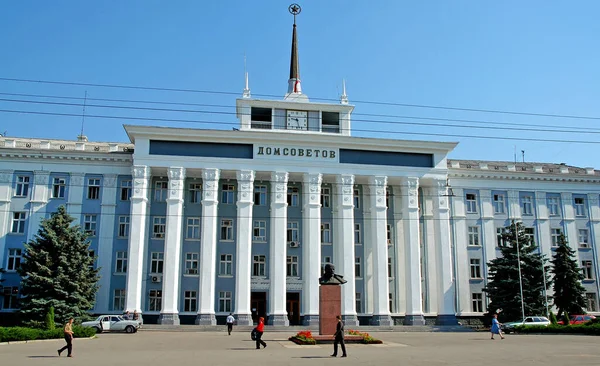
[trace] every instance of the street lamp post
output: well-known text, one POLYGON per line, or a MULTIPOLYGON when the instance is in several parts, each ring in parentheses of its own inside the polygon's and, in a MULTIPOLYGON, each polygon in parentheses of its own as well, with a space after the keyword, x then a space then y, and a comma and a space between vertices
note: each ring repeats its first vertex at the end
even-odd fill
POLYGON ((525 319, 524 303, 523 294, 522 275, 521 271, 520 252, 518 237, 519 233, 518 231, 518 227, 517 223, 513 221, 513 222, 515 226, 515 234, 517 251, 518 267, 519 284, 520 288, 521 312, 522 310, 522 319, 525 319))

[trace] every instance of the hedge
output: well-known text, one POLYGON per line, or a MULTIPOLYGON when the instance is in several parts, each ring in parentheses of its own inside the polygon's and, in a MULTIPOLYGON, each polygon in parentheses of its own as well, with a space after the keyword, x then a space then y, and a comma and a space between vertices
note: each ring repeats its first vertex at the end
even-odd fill
POLYGON ((516 332, 521 333, 536 333, 559 334, 575 334, 596 335, 600 336, 600 324, 588 324, 566 325, 568 326, 560 325, 551 325, 546 326, 522 326, 516 327, 516 332))
MULTIPOLYGON (((64 337, 63 329, 48 330, 22 327, 0 327, 0 342, 23 341, 42 339, 60 339, 64 337)), ((96 332, 94 328, 77 326, 73 326, 74 338, 88 338, 94 336, 96 332)))

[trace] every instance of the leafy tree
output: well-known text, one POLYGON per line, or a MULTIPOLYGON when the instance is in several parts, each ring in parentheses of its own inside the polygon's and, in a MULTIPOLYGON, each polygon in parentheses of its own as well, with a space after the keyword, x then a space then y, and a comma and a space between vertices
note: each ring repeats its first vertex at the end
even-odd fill
POLYGON ((547 260, 544 256, 538 253, 537 246, 525 232, 525 228, 522 224, 513 222, 503 230, 502 238, 505 245, 501 247, 501 256, 492 260, 488 263, 489 281, 484 291, 488 293, 490 300, 489 309, 502 309, 499 316, 503 322, 522 318, 517 249, 517 239, 520 253, 522 285, 525 315, 538 315, 546 313, 546 308, 544 292, 544 280, 548 285, 550 281, 548 275, 549 268, 546 264, 547 260))
POLYGON ((552 266, 554 297, 553 305, 558 309, 558 318, 563 312, 567 312, 571 314, 583 314, 586 303, 584 296, 585 290, 581 282, 585 278, 575 258, 575 251, 568 245, 568 241, 562 233, 557 243, 556 253, 551 261, 552 266))
POLYGON ((27 244, 19 272, 23 278, 22 285, 21 315, 26 324, 37 326, 44 326, 46 313, 52 306, 55 311, 55 318, 59 323, 64 323, 71 317, 78 319, 86 316, 86 312, 93 308, 96 293, 98 289, 98 269, 93 268, 94 257, 90 256, 89 245, 86 234, 79 225, 72 225, 74 218, 68 215, 64 206, 60 206, 57 211, 48 219, 44 219, 36 236, 27 244))
POLYGON ((549 317, 549 321, 550 319, 551 324, 556 325, 557 325, 558 320, 557 319, 556 315, 551 310, 549 317))

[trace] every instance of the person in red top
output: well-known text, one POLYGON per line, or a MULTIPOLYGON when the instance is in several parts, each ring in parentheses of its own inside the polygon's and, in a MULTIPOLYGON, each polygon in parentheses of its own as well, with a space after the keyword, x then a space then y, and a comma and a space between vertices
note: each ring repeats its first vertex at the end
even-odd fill
POLYGON ((264 318, 260 316, 259 321, 259 322, 256 328, 257 333, 256 334, 256 349, 260 349, 260 348, 261 343, 265 349, 268 345, 261 339, 264 332, 264 318))

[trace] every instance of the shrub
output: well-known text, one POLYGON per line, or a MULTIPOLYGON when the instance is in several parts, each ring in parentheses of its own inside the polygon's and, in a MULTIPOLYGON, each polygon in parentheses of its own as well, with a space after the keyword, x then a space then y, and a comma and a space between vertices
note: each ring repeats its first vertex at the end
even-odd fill
POLYGON ((377 339, 373 337, 368 333, 355 330, 350 330, 347 332, 349 336, 350 335, 362 336, 363 338, 362 340, 364 344, 379 344, 383 343, 382 341, 377 339))
POLYGON ((49 310, 46 315, 45 324, 45 329, 48 330, 54 330, 55 328, 55 319, 54 321, 55 316, 54 311, 54 307, 52 306, 50 306, 49 310))
POLYGON ((576 325, 569 325, 563 326, 559 325, 539 326, 520 326, 516 328, 516 332, 525 334, 530 333, 555 334, 572 334, 595 335, 600 336, 600 324, 578 324, 576 325))
POLYGON ((570 319, 568 313, 565 311, 563 314, 562 319, 564 323, 564 325, 569 325, 570 323, 570 319))
POLYGON ((549 319, 550 317, 549 321, 550 319, 551 324, 556 325, 557 325, 557 319, 554 313, 552 312, 550 312, 549 319))
MULTIPOLYGON (((64 335, 62 329, 46 330, 42 329, 19 327, 0 327, 0 342, 27 341, 41 339, 61 339, 64 335)), ((73 326, 74 338, 83 338, 95 336, 95 329, 89 327, 73 326)))
POLYGON ((316 344, 316 340, 313 337, 311 331, 301 331, 296 334, 296 335, 289 338, 290 341, 301 344, 312 344, 312 345, 316 344))

